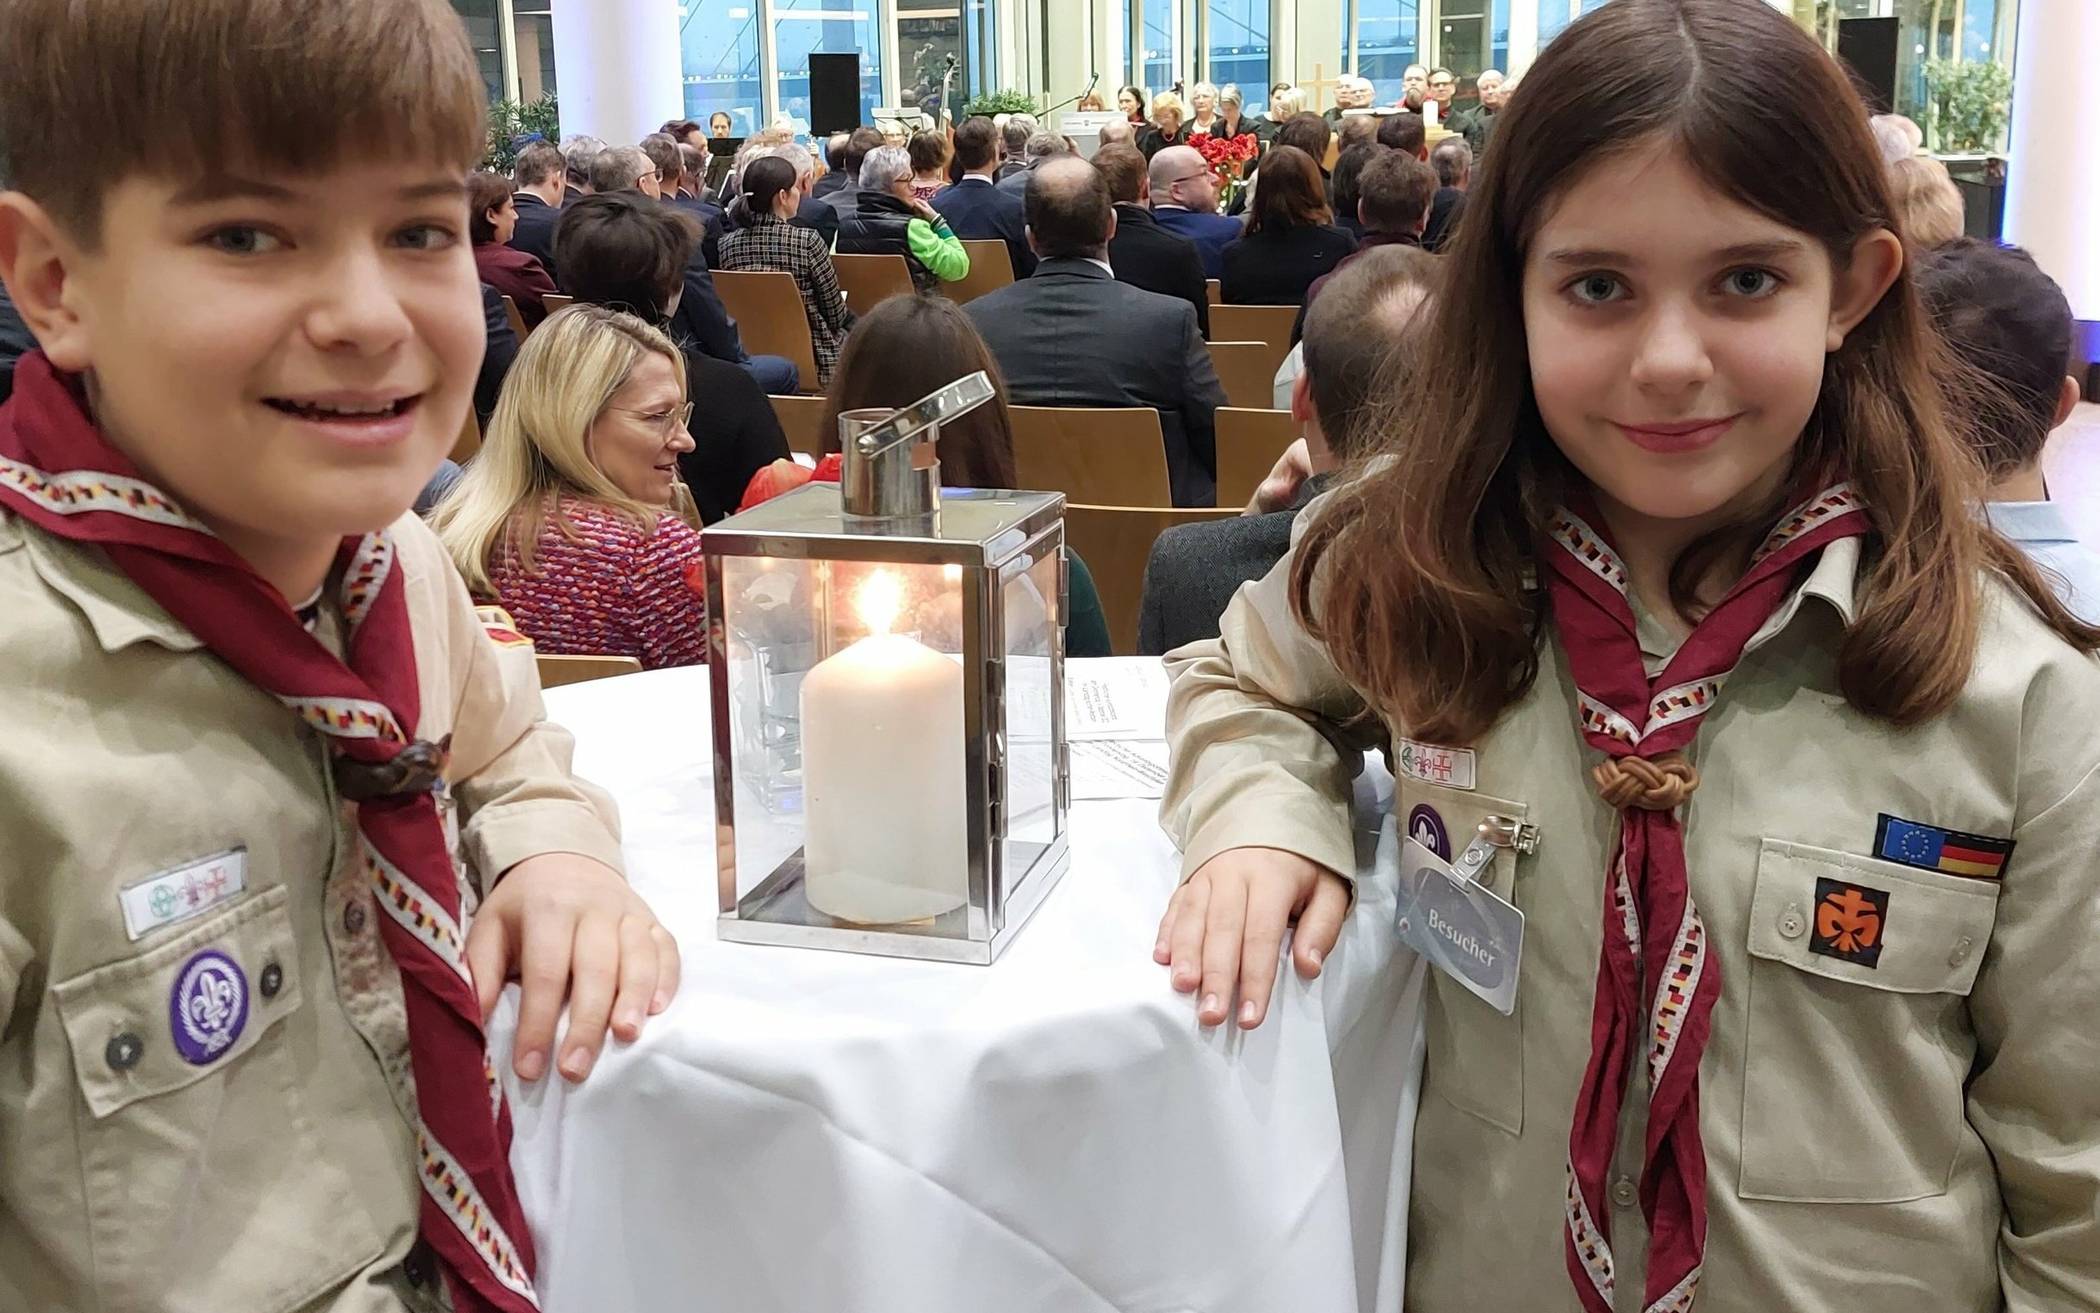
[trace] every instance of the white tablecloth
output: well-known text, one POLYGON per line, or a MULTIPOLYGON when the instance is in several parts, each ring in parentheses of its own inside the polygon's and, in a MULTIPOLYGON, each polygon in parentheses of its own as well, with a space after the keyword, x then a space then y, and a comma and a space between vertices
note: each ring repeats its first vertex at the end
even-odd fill
MULTIPOLYGON (((676 1002, 631 1046, 610 1045, 587 1083, 520 1086, 508 1069, 515 989, 497 1017, 496 1043, 515 1117, 514 1166, 539 1253, 542 1305, 552 1313, 701 1310, 741 1313, 1071 1313, 1109 1309, 1169 1313, 1391 1313, 1397 1311, 1417 1071, 1421 967, 1391 938, 1391 873, 1369 882, 1321 981, 1305 984, 1286 968, 1268 1021, 1252 1035, 1201 1028, 1150 952, 1177 865, 1148 800, 1093 802, 1074 807, 1072 869, 1001 959, 987 968, 717 942, 706 673, 687 668, 552 689, 548 713, 578 736, 577 770, 618 797, 630 878, 681 943, 685 981, 676 1002)), ((1386 777, 1374 768, 1359 787, 1359 816, 1382 816, 1386 777)))

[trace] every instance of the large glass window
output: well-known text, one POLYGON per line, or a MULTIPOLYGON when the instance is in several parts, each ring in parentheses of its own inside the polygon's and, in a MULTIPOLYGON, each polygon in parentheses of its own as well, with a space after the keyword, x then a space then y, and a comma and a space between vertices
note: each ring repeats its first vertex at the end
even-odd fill
POLYGON ((454 8, 460 15, 474 49, 478 66, 491 102, 508 98, 508 85, 504 70, 500 41, 501 6, 498 0, 454 0, 454 8))
MULTIPOLYGON (((758 0, 696 0, 688 5, 680 22, 685 116, 705 124, 715 111, 727 111, 733 120, 732 135, 747 136, 763 125, 758 0)), ((803 67, 806 89, 806 54, 803 67)))
MULTIPOLYGON (((1402 95, 1402 77, 1407 66, 1419 61, 1419 0, 1356 0, 1351 9, 1351 33, 1355 72, 1374 83, 1376 104, 1392 104, 1402 95)), ((1469 3, 1473 0, 1455 0, 1459 3, 1469 3)))
POLYGON ((1439 19, 1437 63, 1450 69, 1462 79, 1476 75, 1484 66, 1484 33, 1486 0, 1444 0, 1439 19))
POLYGON ((951 109, 958 110, 968 98, 962 11, 955 0, 897 0, 897 49, 900 66, 900 98, 902 106, 936 112, 944 80, 948 82, 951 109), (948 78, 951 59, 954 71, 952 78, 948 78))
POLYGON ((1171 89, 1176 80, 1177 57, 1174 0, 1144 0, 1142 7, 1142 30, 1140 35, 1143 59, 1140 82, 1153 96, 1171 89))
POLYGON ((520 102, 529 104, 557 91, 551 9, 547 7, 547 0, 538 0, 536 7, 514 9, 513 19, 520 102))
POLYGON ((965 0, 963 10, 965 51, 962 70, 963 80, 958 82, 957 119, 961 118, 960 109, 971 96, 988 94, 1002 89, 997 50, 997 0, 965 0))
POLYGON ((1269 0, 1206 0, 1207 79, 1220 86, 1239 84, 1251 113, 1266 104, 1271 49, 1269 0))
POLYGON ((881 60, 877 0, 772 0, 775 54, 778 71, 776 114, 787 116, 806 132, 809 116, 809 56, 814 53, 859 54, 861 122, 873 122, 875 108, 881 101, 881 60))

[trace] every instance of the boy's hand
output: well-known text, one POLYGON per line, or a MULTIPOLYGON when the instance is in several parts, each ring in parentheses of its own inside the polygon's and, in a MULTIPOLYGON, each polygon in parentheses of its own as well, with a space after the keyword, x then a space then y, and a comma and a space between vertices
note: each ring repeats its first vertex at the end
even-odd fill
POLYGON ((1244 514, 1254 516, 1288 509, 1306 479, 1313 475, 1307 441, 1301 436, 1289 446, 1259 485, 1244 514))
POLYGON ((1172 967, 1172 985, 1183 994, 1202 987, 1197 1019, 1206 1026, 1225 1022, 1237 986, 1241 1001, 1238 1019, 1243 1030, 1262 1024, 1272 994, 1284 929, 1296 917, 1293 957, 1297 972, 1307 980, 1317 977, 1336 940, 1350 904, 1350 886, 1338 875, 1294 853, 1248 846, 1223 851, 1204 864, 1173 895, 1160 927, 1154 960, 1172 967))
POLYGON ((610 1019, 612 1034, 625 1043, 638 1037, 645 1019, 665 1010, 677 990, 681 965, 675 941, 617 872, 577 853, 549 853, 526 859, 509 868, 473 919, 465 950, 485 1021, 492 1012, 505 981, 515 975, 523 988, 512 1062, 518 1078, 532 1082, 545 1074, 563 1001, 569 1002, 569 1022, 557 1068, 571 1081, 581 1081, 595 1064, 610 1019))

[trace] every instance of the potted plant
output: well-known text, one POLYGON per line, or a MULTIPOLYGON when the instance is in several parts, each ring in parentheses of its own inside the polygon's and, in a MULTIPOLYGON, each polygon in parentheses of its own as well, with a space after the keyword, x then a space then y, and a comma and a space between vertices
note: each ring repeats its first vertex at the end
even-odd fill
POLYGON ((558 145, 560 138, 558 102, 555 95, 548 94, 535 101, 523 104, 508 100, 494 102, 489 109, 485 150, 482 166, 486 170, 507 175, 512 172, 518 154, 526 142, 538 137, 558 145))
POLYGON ((971 98, 965 109, 965 116, 980 116, 993 117, 1001 114, 1024 113, 1034 115, 1039 113, 1038 102, 1034 96, 1015 90, 1004 89, 987 93, 981 93, 971 98))
POLYGON ((2003 65, 1990 61, 1935 61, 1926 63, 1925 74, 1931 106, 1930 123, 1937 151, 1946 154, 1984 154, 1996 152, 2008 123, 2012 75, 2003 65))

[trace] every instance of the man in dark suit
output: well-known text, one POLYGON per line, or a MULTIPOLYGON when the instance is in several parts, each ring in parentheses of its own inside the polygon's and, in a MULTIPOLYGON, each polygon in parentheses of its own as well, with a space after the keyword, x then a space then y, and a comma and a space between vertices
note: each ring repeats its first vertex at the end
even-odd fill
POLYGON ((812 197, 821 201, 842 190, 851 190, 856 184, 857 167, 851 175, 846 170, 846 151, 851 133, 833 133, 827 140, 825 150, 826 174, 816 182, 811 193, 812 197))
POLYGON ((1201 258, 1193 242, 1160 228, 1145 203, 1149 192, 1148 160, 1132 146, 1114 145, 1099 148, 1092 161, 1103 176, 1115 206, 1116 228, 1108 253, 1118 281, 1189 302, 1197 313, 1199 329, 1207 340, 1210 332, 1207 289, 1201 258))
POLYGON ((1072 155, 1063 136, 1038 129, 1030 135, 1024 151, 1024 166, 1021 170, 1004 174, 996 184, 999 189, 1019 198, 1025 197, 1032 172, 1046 160, 1072 155))
POLYGON ((1152 157, 1149 167, 1149 192, 1153 217, 1161 229, 1195 243, 1206 278, 1222 277, 1223 249, 1244 235, 1242 222, 1218 213, 1219 187, 1216 176, 1196 148, 1182 146, 1165 148, 1152 157))
POLYGON ((1408 384, 1407 370, 1420 343, 1412 325, 1441 272, 1434 257, 1416 248, 1393 246, 1369 251, 1335 273, 1307 320, 1304 369, 1292 387, 1291 414, 1306 436, 1287 451, 1243 516, 1168 529, 1156 542, 1147 564, 1140 609, 1138 645, 1141 655, 1158 655, 1219 634, 1219 619, 1242 584, 1267 575, 1288 551, 1298 511, 1330 485, 1335 470, 1375 451, 1383 435, 1376 421, 1376 400, 1408 384))
POLYGON ((1029 240, 1040 262, 1034 276, 971 301, 964 308, 997 358, 1014 402, 1027 405, 1155 408, 1159 412, 1173 497, 1178 506, 1210 506, 1215 500, 1215 409, 1226 403, 1193 309, 1188 303, 1117 282, 1107 257, 1117 221, 1106 185, 1093 165, 1076 157, 1045 160, 1032 172, 1025 201, 1029 240))
POLYGON ((1006 243, 1015 279, 1032 275, 1038 261, 1027 243, 1023 200, 993 185, 1000 149, 999 133, 989 118, 979 116, 966 119, 954 132, 953 151, 963 173, 961 180, 935 195, 930 204, 945 217, 957 237, 970 240, 1002 240, 1006 243))
POLYGON ((995 182, 1005 182, 1009 177, 1027 172, 1026 149, 1028 140, 1039 128, 1038 122, 1033 115, 1025 113, 1013 113, 1000 128, 1003 151, 1003 158, 996 172, 995 182))
POLYGON ((1453 234, 1463 214, 1472 170, 1472 150, 1463 137, 1452 136, 1439 143, 1430 156, 1430 164, 1435 171, 1440 185, 1433 199, 1430 216, 1424 231, 1422 246, 1433 252, 1440 251, 1453 234))
POLYGON ((840 171, 844 176, 844 182, 821 200, 830 206, 841 219, 853 213, 857 207, 858 177, 867 155, 884 144, 884 138, 879 130, 865 125, 853 130, 842 153, 840 171))
POLYGON ((520 153, 513 169, 514 201, 518 218, 508 246, 537 258, 550 275, 553 271, 553 233, 562 209, 567 183, 565 162, 557 146, 541 140, 525 147, 520 153))

